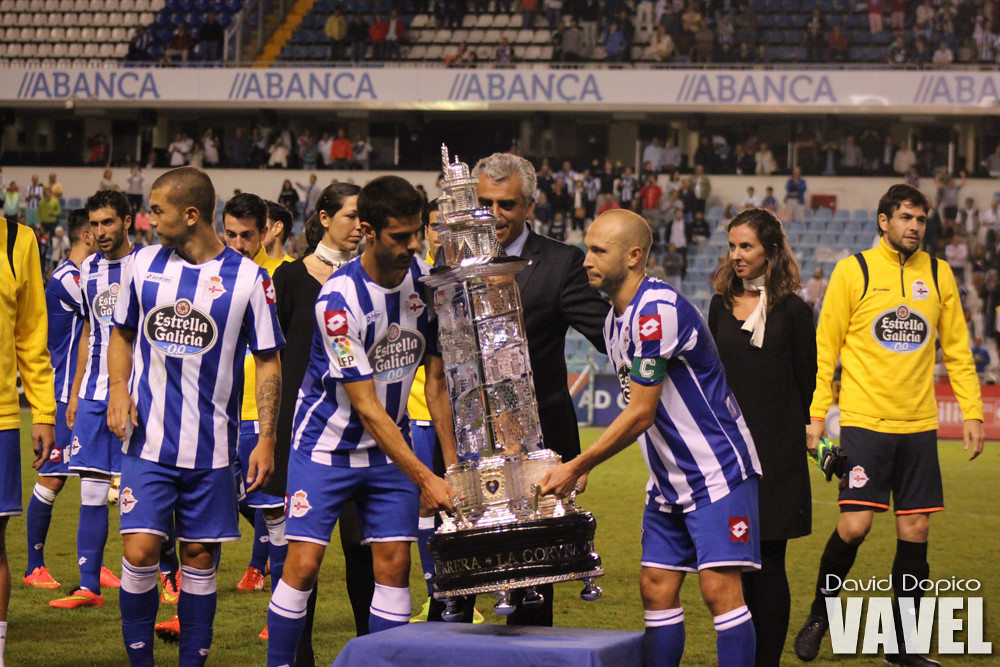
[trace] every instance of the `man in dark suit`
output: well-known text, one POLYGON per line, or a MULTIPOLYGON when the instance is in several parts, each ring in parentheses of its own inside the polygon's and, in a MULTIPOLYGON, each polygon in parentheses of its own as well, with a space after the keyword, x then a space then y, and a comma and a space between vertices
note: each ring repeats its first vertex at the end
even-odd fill
MULTIPOLYGON (((602 354, 605 350, 602 330, 609 306, 596 290, 590 287, 583 266, 583 253, 580 249, 538 234, 527 225, 533 214, 536 180, 534 168, 526 159, 507 153, 495 153, 477 164, 472 173, 479 181, 477 190, 481 207, 490 208, 497 220, 496 238, 508 255, 518 255, 532 262, 516 277, 520 292, 539 415, 545 446, 561 455, 565 462, 580 454, 580 443, 575 410, 568 390, 565 344, 567 330, 572 327, 587 337, 602 354)), ((546 599, 541 607, 527 610, 521 606, 508 618, 508 624, 552 626, 552 585, 537 587, 546 599)))

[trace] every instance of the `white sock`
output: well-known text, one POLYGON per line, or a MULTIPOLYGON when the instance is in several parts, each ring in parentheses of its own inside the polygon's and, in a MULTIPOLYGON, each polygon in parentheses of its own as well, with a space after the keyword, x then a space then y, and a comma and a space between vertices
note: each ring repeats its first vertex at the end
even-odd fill
POLYGON ((7 628, 7 622, 0 622, 0 667, 3 667, 4 663, 4 653, 6 636, 7 628))

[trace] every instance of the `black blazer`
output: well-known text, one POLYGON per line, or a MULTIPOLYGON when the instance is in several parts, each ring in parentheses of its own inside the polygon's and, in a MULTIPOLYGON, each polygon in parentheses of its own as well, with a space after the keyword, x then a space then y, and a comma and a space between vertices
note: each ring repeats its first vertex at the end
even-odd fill
POLYGON ((522 306, 541 424, 545 445, 569 460, 580 453, 580 443, 573 403, 569 393, 565 355, 565 340, 568 329, 572 327, 589 339, 600 353, 605 353, 603 326, 611 305, 596 290, 590 287, 583 266, 584 254, 580 249, 535 233, 530 228, 521 256, 531 262, 516 278, 521 294, 522 306))

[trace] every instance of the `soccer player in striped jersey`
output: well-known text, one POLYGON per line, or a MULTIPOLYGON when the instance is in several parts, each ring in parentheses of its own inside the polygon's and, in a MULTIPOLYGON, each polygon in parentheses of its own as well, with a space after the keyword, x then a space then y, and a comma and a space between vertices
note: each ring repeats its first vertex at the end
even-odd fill
POLYGON ((77 538, 77 552, 81 584, 65 596, 50 602, 50 607, 70 609, 103 606, 102 586, 116 587, 119 581, 102 563, 108 535, 109 508, 107 503, 112 475, 120 472, 121 450, 119 443, 107 426, 108 379, 107 372, 107 346, 112 327, 111 318, 119 292, 122 272, 133 249, 128 234, 131 223, 131 207, 124 193, 114 190, 100 190, 87 200, 85 206, 89 216, 91 233, 100 250, 84 259, 80 272, 84 320, 79 349, 79 357, 66 413, 66 423, 72 430, 69 470, 80 475, 81 500, 77 538))
POLYGON ((573 490, 579 477, 638 439, 650 473, 643 523, 640 586, 644 607, 646 665, 679 665, 684 648, 684 616, 678 595, 686 572, 698 572, 703 596, 715 620, 719 664, 730 666, 754 665, 755 632, 742 596, 741 570, 759 568, 756 480, 761 471, 752 439, 730 389, 710 332, 697 310, 674 288, 644 274, 652 236, 644 219, 629 211, 617 210, 599 215, 584 237, 588 252, 584 263, 590 284, 610 296, 613 307, 607 318, 604 334, 608 352, 618 371, 627 406, 595 443, 580 456, 551 470, 541 482, 542 491, 564 497, 573 490))
POLYGON ((455 460, 450 408, 430 320, 430 303, 419 280, 430 268, 414 256, 419 247, 422 201, 418 192, 405 179, 385 175, 370 182, 360 191, 357 207, 366 246, 361 256, 345 265, 326 282, 316 304, 317 335, 313 339, 310 366, 299 392, 293 428, 293 450, 289 456, 287 537, 290 545, 282 579, 274 589, 268 613, 268 665, 292 664, 305 621, 306 605, 339 512, 348 496, 356 496, 365 539, 372 543, 376 586, 370 609, 369 630, 374 632, 407 623, 411 614, 409 589, 410 543, 416 539, 419 502, 431 510, 450 506, 451 488, 418 460, 411 447, 406 402, 417 365, 424 363, 426 370, 426 398, 435 424, 449 426, 438 431, 447 463, 455 460))
POLYGON ((250 455, 246 472, 251 492, 260 486, 272 470, 276 418, 281 386, 278 351, 285 344, 275 314, 273 292, 267 272, 221 242, 214 230, 215 189, 204 171, 185 166, 164 173, 154 182, 150 199, 151 219, 163 244, 139 249, 126 270, 113 318, 115 325, 111 336, 109 426, 125 444, 119 508, 124 545, 123 580, 119 598, 124 644, 133 666, 153 663, 153 631, 159 601, 156 590, 159 548, 174 518, 180 548, 182 577, 179 607, 181 665, 203 665, 210 650, 216 605, 216 556, 220 542, 239 540, 237 504, 239 487, 232 467, 239 436, 239 415, 245 351, 248 346, 256 361, 256 393, 259 422, 258 444, 250 455))
POLYGON ((45 564, 44 550, 56 497, 65 485, 66 477, 74 474, 69 471, 70 447, 72 433, 66 422, 66 411, 78 360, 78 347, 85 319, 79 267, 87 256, 94 252, 90 230, 89 214, 82 208, 71 212, 68 217, 68 236, 71 244, 69 257, 54 270, 46 286, 45 295, 48 314, 48 347, 54 374, 55 396, 57 410, 56 425, 56 441, 48 460, 43 463, 28 506, 26 517, 28 560, 23 583, 33 587, 56 589, 60 584, 54 580, 45 564))

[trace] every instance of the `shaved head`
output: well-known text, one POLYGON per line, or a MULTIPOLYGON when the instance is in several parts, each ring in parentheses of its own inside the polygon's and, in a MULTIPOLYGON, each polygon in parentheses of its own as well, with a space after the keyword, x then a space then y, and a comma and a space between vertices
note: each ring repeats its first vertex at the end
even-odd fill
POLYGON ((623 209, 612 209, 598 216, 591 225, 591 230, 599 230, 601 234, 607 234, 607 239, 616 243, 624 250, 635 247, 642 249, 644 256, 648 254, 652 244, 652 233, 648 224, 645 219, 633 212, 623 209))
POLYGON ((194 208, 198 210, 201 219, 214 226, 214 215, 216 203, 216 194, 211 181, 205 172, 194 167, 179 167, 166 172, 156 179, 152 185, 152 189, 163 189, 167 200, 179 209, 194 208))
POLYGON ((621 209, 615 209, 604 213, 596 218, 586 233, 585 242, 588 251, 584 263, 590 285, 608 295, 617 306, 618 297, 625 291, 631 290, 634 295, 635 288, 645 276, 646 259, 652 243, 652 232, 645 220, 637 214, 621 209))

